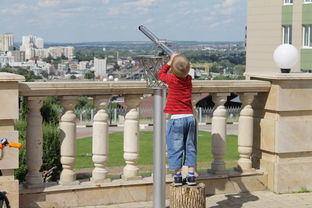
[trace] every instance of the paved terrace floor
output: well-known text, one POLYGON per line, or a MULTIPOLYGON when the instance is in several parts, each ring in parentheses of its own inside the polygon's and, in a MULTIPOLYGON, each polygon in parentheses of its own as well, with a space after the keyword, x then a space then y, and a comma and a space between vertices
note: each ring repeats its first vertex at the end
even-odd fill
MULTIPOLYGON (((312 208, 312 193, 304 193, 282 194, 275 194, 271 192, 267 191, 258 191, 258 192, 235 194, 217 195, 210 196, 206 198, 206 208, 312 208)), ((116 205, 102 206, 94 206, 80 207, 83 208, 153 208, 153 202, 139 202, 137 203, 129 203, 116 205)), ((166 203, 168 208, 169 203, 168 200, 166 203)))

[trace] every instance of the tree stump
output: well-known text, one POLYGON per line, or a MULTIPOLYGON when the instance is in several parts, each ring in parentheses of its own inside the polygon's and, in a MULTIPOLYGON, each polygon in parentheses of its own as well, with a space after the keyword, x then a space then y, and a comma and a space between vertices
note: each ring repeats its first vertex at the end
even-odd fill
POLYGON ((205 189, 205 184, 201 183, 200 183, 195 186, 187 186, 187 185, 175 187, 171 185, 170 187, 169 194, 170 208, 205 208, 206 204, 205 189))

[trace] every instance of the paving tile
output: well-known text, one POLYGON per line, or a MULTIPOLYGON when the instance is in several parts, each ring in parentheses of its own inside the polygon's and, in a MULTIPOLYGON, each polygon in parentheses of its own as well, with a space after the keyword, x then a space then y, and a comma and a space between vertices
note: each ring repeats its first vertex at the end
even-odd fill
MULTIPOLYGON (((295 208, 312 208, 312 193, 292 194, 275 194, 271 192, 267 191, 261 191, 257 192, 238 194, 214 195, 206 198, 206 208, 295 208)), ((130 203, 114 205, 99 206, 95 206, 81 207, 82 208, 153 208, 153 202, 140 202, 138 203, 130 203)), ((169 203, 167 200, 167 206, 169 203)))

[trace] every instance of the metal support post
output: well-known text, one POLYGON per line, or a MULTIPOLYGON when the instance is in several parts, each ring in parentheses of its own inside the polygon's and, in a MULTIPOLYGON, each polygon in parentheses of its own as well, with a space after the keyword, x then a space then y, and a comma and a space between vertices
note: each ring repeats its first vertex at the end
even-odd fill
POLYGON ((153 141, 154 146, 153 161, 154 161, 153 180, 154 181, 153 188, 153 208, 165 208, 165 192, 166 194, 165 185, 165 149, 164 124, 163 103, 163 89, 154 89, 154 143, 153 141))

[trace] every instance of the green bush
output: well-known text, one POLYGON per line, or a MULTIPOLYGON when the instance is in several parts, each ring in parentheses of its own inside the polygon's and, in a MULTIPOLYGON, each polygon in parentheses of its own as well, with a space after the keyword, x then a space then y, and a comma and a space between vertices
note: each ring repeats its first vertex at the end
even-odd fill
POLYGON ((59 98, 55 96, 49 96, 43 101, 43 105, 41 109, 42 119, 43 117, 43 122, 50 123, 56 125, 58 125, 60 118, 61 114, 61 110, 62 108, 60 104, 59 98))
POLYGON ((59 140, 60 135, 60 131, 58 127, 56 125, 52 124, 44 123, 43 128, 43 163, 41 169, 42 171, 51 169, 51 168, 55 166, 58 168, 53 173, 51 180, 56 181, 59 177, 59 176, 62 166, 61 168, 60 155, 60 138, 59 140))
MULTIPOLYGON (((60 136, 59 130, 56 125, 47 123, 43 123, 43 165, 42 163, 41 171, 50 169, 55 166, 57 166, 57 169, 52 176, 51 180, 57 180, 59 173, 61 169, 60 156, 60 149, 59 134, 60 136)), ((19 132, 19 140, 23 145, 19 152, 19 168, 15 172, 15 177, 21 182, 25 181, 25 177, 27 173, 26 158, 26 125, 27 125, 25 120, 20 120, 15 123, 15 127, 19 132)))
POLYGON ((26 137, 26 121, 24 120, 20 120, 15 122, 15 128, 18 132, 19 130, 19 142, 22 143, 23 147, 19 150, 19 168, 15 170, 15 177, 21 182, 25 180, 25 176, 27 172, 26 159, 26 137))

